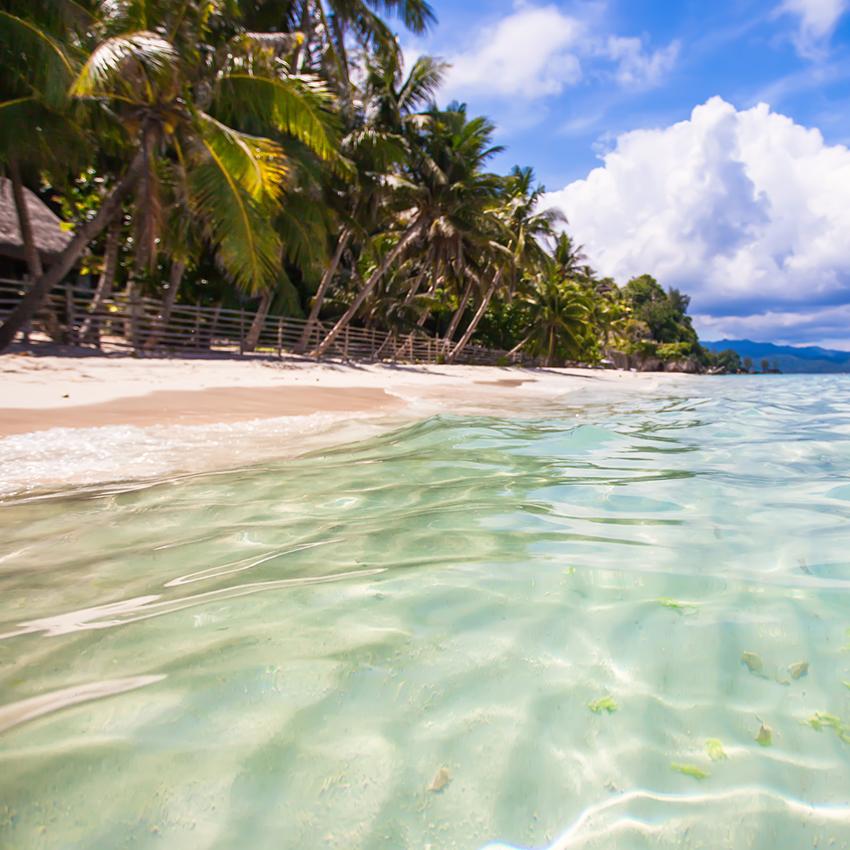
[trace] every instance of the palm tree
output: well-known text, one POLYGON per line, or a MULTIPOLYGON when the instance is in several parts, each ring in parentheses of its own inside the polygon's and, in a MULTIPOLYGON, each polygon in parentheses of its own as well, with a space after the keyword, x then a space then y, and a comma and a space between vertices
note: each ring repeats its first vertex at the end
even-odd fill
POLYGON ((556 239, 552 256, 558 274, 564 279, 577 279, 587 276, 589 267, 585 265, 586 257, 583 246, 576 245, 572 238, 565 232, 561 232, 556 239))
POLYGON ((301 3, 287 3, 287 20, 294 30, 299 30, 304 39, 297 56, 298 70, 313 69, 331 80, 339 96, 347 100, 351 93, 349 46, 353 41, 368 54, 391 52, 397 48, 396 40, 389 26, 376 14, 376 8, 389 12, 402 20, 408 30, 420 36, 435 20, 434 12, 427 0, 301 0, 301 3))
POLYGON ((516 274, 532 273, 536 270, 542 270, 550 261, 542 242, 553 237, 555 225, 565 221, 563 214, 555 209, 537 210, 546 191, 542 185, 535 185, 533 171, 529 168, 514 167, 505 184, 504 194, 497 212, 504 225, 505 240, 501 262, 497 262, 491 275, 491 282, 466 330, 448 358, 450 363, 461 353, 471 338, 494 296, 501 285, 512 282, 516 274))
POLYGON ((486 161, 502 149, 492 144, 493 125, 485 118, 468 119, 465 105, 454 105, 445 111, 430 109, 411 139, 411 161, 395 181, 396 189, 393 199, 398 208, 393 229, 382 238, 391 245, 347 310, 330 331, 317 349, 317 356, 325 353, 343 328, 356 314, 362 304, 389 269, 416 245, 421 253, 420 259, 434 280, 459 280, 470 284, 470 258, 488 242, 494 226, 492 211, 499 187, 499 178, 482 170, 486 161))
MULTIPOLYGON (((157 249, 162 217, 160 194, 162 178, 184 183, 178 197, 185 198, 186 214, 195 217, 222 270, 243 289, 260 294, 279 274, 283 246, 273 223, 292 169, 291 159, 276 139, 256 132, 262 128, 272 135, 287 134, 325 162, 337 158, 328 92, 317 78, 292 75, 280 54, 281 39, 240 31, 215 46, 214 54, 197 46, 210 43, 217 31, 214 26, 225 13, 208 4, 169 6, 147 2, 130 4, 98 3, 99 18, 87 28, 87 53, 79 55, 56 42, 46 30, 37 34, 57 58, 70 82, 67 98, 106 109, 121 129, 126 149, 138 149, 95 217, 80 228, 53 266, 40 277, 0 329, 0 350, 8 346, 17 330, 30 318, 51 288, 68 273, 85 248, 111 222, 125 198, 135 191, 136 251, 138 265, 150 264, 157 249)), ((34 22, 4 14, 1 24, 27 32, 38 28, 34 22)))
POLYGON ((557 272, 549 270, 536 275, 533 289, 524 297, 529 311, 530 329, 525 337, 511 353, 526 348, 532 355, 543 358, 545 366, 550 366, 560 359, 580 358, 588 327, 589 297, 575 282, 562 280, 557 272))
POLYGON ((381 202, 387 195, 387 180, 393 169, 405 163, 409 149, 408 139, 412 127, 422 108, 432 103, 434 94, 442 79, 444 66, 430 57, 419 57, 404 78, 401 51, 393 48, 367 60, 361 98, 363 104, 341 144, 342 153, 353 165, 353 179, 336 180, 330 195, 331 204, 338 209, 341 222, 331 260, 326 267, 312 302, 307 323, 295 351, 304 351, 315 328, 330 285, 351 242, 358 234, 362 237, 379 229, 385 218, 385 211, 381 202))

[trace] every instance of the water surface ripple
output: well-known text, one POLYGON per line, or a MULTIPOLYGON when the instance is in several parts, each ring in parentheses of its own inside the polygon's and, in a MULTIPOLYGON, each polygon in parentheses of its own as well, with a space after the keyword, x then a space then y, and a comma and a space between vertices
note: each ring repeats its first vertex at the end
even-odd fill
POLYGON ((440 416, 367 440, 275 463, 132 488, 120 486, 0 504, 0 847, 21 848, 206 848, 478 850, 482 848, 850 848, 850 380, 841 377, 691 380, 659 395, 598 399, 591 390, 558 403, 478 417, 440 416))

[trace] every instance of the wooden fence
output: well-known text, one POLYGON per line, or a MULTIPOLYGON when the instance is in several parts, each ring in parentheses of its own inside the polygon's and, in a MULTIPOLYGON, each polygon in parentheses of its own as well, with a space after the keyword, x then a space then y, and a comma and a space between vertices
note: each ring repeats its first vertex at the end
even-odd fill
MULTIPOLYGON (((318 322, 308 329, 307 320, 270 314, 266 316, 254 346, 249 346, 249 335, 256 313, 247 310, 175 304, 166 317, 163 301, 117 293, 95 306, 93 289, 68 284, 56 288, 50 295, 37 320, 40 325, 58 324, 65 343, 112 352, 131 350, 135 353, 192 352, 224 352, 236 355, 254 354, 282 356, 296 351, 308 354, 318 345, 330 328, 318 322)), ((414 363, 438 363, 444 361, 448 348, 446 341, 422 333, 397 334, 351 326, 340 333, 327 353, 328 357, 365 361, 396 361, 414 363)), ((533 365, 531 358, 520 353, 514 354, 469 344, 453 362, 480 365, 533 365)), ((25 292, 26 282, 0 279, 0 322, 17 304, 25 292)))

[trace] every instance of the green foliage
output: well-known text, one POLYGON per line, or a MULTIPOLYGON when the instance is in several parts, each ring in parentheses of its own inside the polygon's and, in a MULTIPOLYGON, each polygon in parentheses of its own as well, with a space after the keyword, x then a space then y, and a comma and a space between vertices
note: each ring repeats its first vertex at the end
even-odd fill
MULTIPOLYGON (((177 299, 250 308, 270 290, 273 309, 337 322, 333 334, 349 321, 398 333, 420 332, 450 337, 440 357, 451 363, 467 344, 483 343, 503 350, 504 365, 519 353, 548 366, 596 364, 624 353, 640 361, 693 362, 733 372, 730 355, 711 357, 701 349, 687 313, 689 298, 643 274, 622 287, 610 279, 598 279, 581 247, 564 231, 564 215, 543 205, 544 190, 528 167, 496 175, 488 165, 499 151, 490 119, 469 114, 465 105, 435 106, 446 65, 425 55, 406 67, 398 39, 378 11, 389 12, 414 33, 422 33, 435 19, 426 0, 305 0, 300 4, 239 1, 186 3, 32 0, 0 14, 0 162, 19 162, 27 183, 35 188, 49 186, 67 221, 78 229, 91 222, 133 168, 139 174, 121 195, 122 232, 117 281, 159 295, 172 268, 184 269, 177 299)), ((105 221, 76 259, 78 271, 97 274, 103 267, 105 221)))
POLYGON ((711 367, 725 374, 735 374, 744 371, 748 371, 748 368, 742 360, 739 354, 735 350, 728 349, 723 351, 714 353, 710 352, 706 352, 707 362, 711 367))

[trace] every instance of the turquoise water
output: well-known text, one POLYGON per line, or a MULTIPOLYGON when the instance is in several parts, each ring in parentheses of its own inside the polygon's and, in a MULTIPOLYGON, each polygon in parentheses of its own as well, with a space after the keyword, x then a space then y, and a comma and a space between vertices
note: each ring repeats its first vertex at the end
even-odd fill
POLYGON ((359 442, 290 460, 133 488, 116 486, 0 505, 0 848, 298 848, 477 850, 488 845, 533 848, 850 848, 850 437, 850 379, 778 377, 693 380, 661 394, 597 400, 591 392, 542 407, 478 417, 439 416, 359 442))

